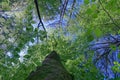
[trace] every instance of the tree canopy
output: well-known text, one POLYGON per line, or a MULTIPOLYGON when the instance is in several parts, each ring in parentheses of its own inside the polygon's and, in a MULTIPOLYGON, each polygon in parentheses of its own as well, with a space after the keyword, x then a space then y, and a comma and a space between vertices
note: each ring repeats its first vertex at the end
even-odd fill
POLYGON ((119 80, 120 74, 120 63, 119 65, 120 58, 120 54, 119 56, 120 50, 120 35, 119 37, 120 31, 120 0, 2 0, 0 3, 0 80, 25 80, 32 70, 33 71, 38 66, 42 66, 42 62, 49 53, 54 50, 60 55, 61 61, 63 65, 67 70, 70 74, 74 75, 75 80, 98 80, 109 79, 113 78, 115 80, 119 80), (108 67, 100 68, 102 61, 105 62, 105 66, 110 66, 110 70, 108 67), (114 75, 107 75, 111 73, 114 75), (93 44, 96 44, 95 48, 93 44), (101 60, 101 63, 98 62, 101 60), (113 54, 118 53, 115 55, 113 54), (106 64, 109 63, 111 64, 106 64))

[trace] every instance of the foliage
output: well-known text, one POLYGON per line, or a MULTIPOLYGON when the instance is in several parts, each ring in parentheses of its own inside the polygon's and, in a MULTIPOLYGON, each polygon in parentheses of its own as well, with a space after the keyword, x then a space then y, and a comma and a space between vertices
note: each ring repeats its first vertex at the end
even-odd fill
MULTIPOLYGON (((22 9, 22 11, 14 13, 12 17, 8 18, 2 17, 1 13, 0 16, 0 29, 2 29, 2 32, 0 32, 0 80, 25 80, 31 71, 35 70, 36 67, 41 64, 45 57, 47 55, 53 50, 55 50, 60 56, 63 64, 69 72, 75 76, 75 80, 90 80, 88 79, 95 80, 102 80, 104 77, 94 65, 92 61, 93 56, 94 52, 90 51, 89 48, 89 44, 90 42, 108 34, 118 34, 120 31, 119 32, 120 24, 120 20, 119 16, 120 12, 119 0, 93 0, 89 4, 89 0, 85 0, 84 4, 81 7, 75 15, 76 17, 69 20, 68 26, 64 27, 56 28, 48 33, 44 31, 39 29, 37 25, 33 27, 34 21, 35 7, 33 4, 33 0, 20 1, 18 0, 2 0, 4 1, 0 1, 0 6, 2 6, 2 10, 9 11, 13 9, 14 11, 15 7, 11 7, 14 5, 19 3, 18 8, 22 9), (21 57, 20 53, 26 48, 26 45, 28 47, 28 51, 26 51, 22 57, 24 61, 20 61, 21 57), (36 38, 38 38, 39 43, 38 44, 36 38), (21 7, 26 4, 25 8, 21 7), (47 38, 45 38, 45 37, 47 33, 47 38), (34 45, 30 45, 31 42, 34 45), (10 52, 10 55, 6 54, 10 52)), ((47 20, 52 18, 50 17, 54 17, 60 13, 60 9, 61 5, 63 5, 60 1, 56 0, 38 0, 39 7, 42 18, 44 18, 47 20)), ((115 62, 115 66, 113 68, 114 72, 119 71, 119 64, 115 62)), ((116 46, 112 45, 110 46, 114 51, 115 47, 116 46)), ((68 15, 64 15, 66 19, 66 17, 68 15)), ((70 10, 73 11, 75 10, 70 10)))
POLYGON ((46 14, 46 16, 50 16, 53 15, 54 17, 54 15, 59 13, 59 8, 58 8, 60 5, 60 0, 43 0, 45 1, 41 0, 38 0, 39 4, 40 11, 42 15, 46 14))
POLYGON ((120 64, 118 62, 114 62, 114 64, 113 68, 112 68, 115 73, 118 72, 120 72, 120 64))
POLYGON ((93 30, 93 35, 97 37, 100 37, 102 35, 111 33, 112 34, 118 33, 119 25, 120 21, 119 17, 118 13, 119 15, 119 5, 115 5, 119 3, 119 1, 111 0, 97 0, 94 2, 91 3, 93 4, 87 4, 86 6, 82 6, 81 10, 78 16, 78 19, 82 19, 81 20, 80 22, 82 26, 86 28, 91 28, 89 29, 93 30), (112 6, 112 7, 109 6, 113 5, 112 6))

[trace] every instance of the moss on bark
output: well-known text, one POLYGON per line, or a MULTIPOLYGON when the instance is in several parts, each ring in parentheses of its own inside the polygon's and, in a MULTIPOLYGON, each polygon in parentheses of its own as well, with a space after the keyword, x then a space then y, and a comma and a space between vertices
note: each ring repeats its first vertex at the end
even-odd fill
POLYGON ((59 55, 54 51, 52 51, 48 56, 47 55, 45 59, 42 63, 42 66, 39 66, 36 70, 36 71, 31 72, 27 79, 28 80, 73 80, 73 76, 70 74, 68 72, 64 67, 61 62, 59 55))

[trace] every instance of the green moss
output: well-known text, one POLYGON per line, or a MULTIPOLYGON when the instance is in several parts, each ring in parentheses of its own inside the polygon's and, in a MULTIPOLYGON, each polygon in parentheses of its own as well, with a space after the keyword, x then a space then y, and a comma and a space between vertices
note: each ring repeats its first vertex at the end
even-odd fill
POLYGON ((54 51, 55 52, 53 52, 46 57, 42 64, 42 66, 38 67, 35 72, 34 72, 30 75, 29 76, 27 80, 73 80, 72 77, 67 71, 64 67, 61 62, 58 54, 54 51))

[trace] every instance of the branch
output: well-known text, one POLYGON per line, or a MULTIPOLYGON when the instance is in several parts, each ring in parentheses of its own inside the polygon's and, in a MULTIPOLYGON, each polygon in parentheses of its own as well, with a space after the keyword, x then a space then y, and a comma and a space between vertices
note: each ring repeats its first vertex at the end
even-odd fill
MULTIPOLYGON (((106 22, 102 23, 97 23, 100 25, 109 25, 110 23, 110 25, 114 23, 110 21, 108 23, 108 21, 105 23, 106 22)), ((116 17, 118 18, 114 18, 112 19, 117 21, 120 20, 120 16, 116 17)))
MULTIPOLYGON (((40 23, 43 28, 45 32, 47 32, 43 23, 41 17, 38 5, 38 1, 36 0, 34 0, 36 6, 37 12, 39 18, 38 29, 40 27, 40 23)), ((39 42, 39 38, 37 33, 37 44, 39 42)), ((47 34, 45 37, 47 38, 47 34)))
POLYGON ((72 6, 70 15, 70 19, 72 15, 72 12, 74 8, 76 1, 77 0, 74 0, 72 6))
POLYGON ((117 40, 119 39, 114 37, 116 36, 110 35, 109 34, 110 38, 114 39, 114 41, 110 41, 109 39, 109 41, 101 42, 93 44, 88 45, 91 46, 103 44, 101 45, 109 44, 107 45, 112 44, 116 44, 114 45, 119 46, 120 44, 120 40, 117 40))
POLYGON ((38 5, 38 1, 36 0, 34 0, 36 6, 37 12, 39 19, 40 23, 39 21, 38 28, 39 28, 40 25, 39 24, 41 24, 45 32, 46 30, 41 18, 39 9, 38 5))
POLYGON ((108 48, 106 48, 104 52, 104 54, 100 55, 94 60, 94 64, 96 64, 98 60, 99 60, 105 56, 107 56, 109 54, 111 50, 108 48))
MULTIPOLYGON (((72 14, 76 1, 77 0, 73 0, 73 3, 71 9, 70 15, 70 19, 71 19, 72 14)), ((67 24, 68 26, 70 21, 71 20, 69 20, 67 24)))
POLYGON ((120 30, 120 26, 117 24, 116 24, 114 20, 107 10, 106 10, 102 4, 101 0, 98 0, 102 8, 111 20, 115 26, 119 28, 120 30))
POLYGON ((67 7, 68 1, 70 0, 65 0, 60 14, 60 23, 61 23, 65 13, 65 11, 67 7))

